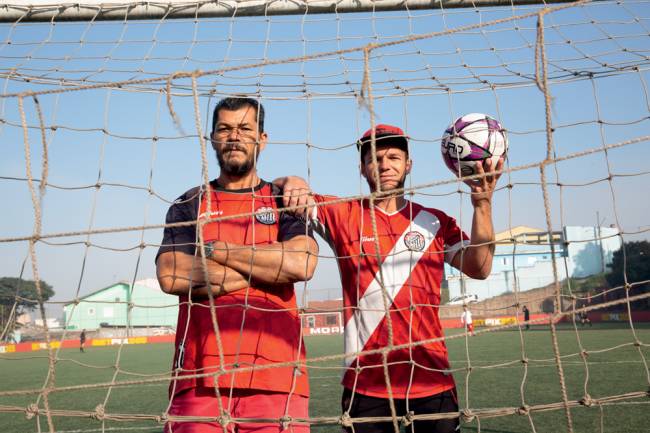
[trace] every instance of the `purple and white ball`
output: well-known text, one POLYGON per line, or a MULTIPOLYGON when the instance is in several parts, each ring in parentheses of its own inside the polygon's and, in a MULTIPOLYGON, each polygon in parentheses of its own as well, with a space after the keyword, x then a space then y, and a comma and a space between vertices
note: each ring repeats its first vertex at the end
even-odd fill
POLYGON ((489 157, 495 167, 500 158, 506 154, 508 145, 506 131, 497 120, 485 114, 479 113, 471 113, 460 117, 447 128, 441 142, 441 149, 444 162, 451 171, 459 177, 476 175, 476 164, 481 163, 489 157))

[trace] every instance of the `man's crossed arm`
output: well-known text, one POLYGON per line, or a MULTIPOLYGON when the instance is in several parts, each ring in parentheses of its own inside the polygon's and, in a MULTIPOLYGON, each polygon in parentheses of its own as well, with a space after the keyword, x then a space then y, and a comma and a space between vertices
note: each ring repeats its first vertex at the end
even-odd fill
POLYGON ((208 296, 208 289, 216 296, 247 288, 254 283, 266 285, 283 284, 309 280, 313 275, 317 261, 318 247, 314 239, 305 235, 298 235, 286 241, 257 245, 240 245, 218 241, 211 243, 206 259, 207 269, 203 269, 202 258, 198 254, 194 256, 178 251, 169 251, 161 253, 157 260, 157 276, 163 291, 176 295, 189 294, 191 289, 193 295, 208 296))

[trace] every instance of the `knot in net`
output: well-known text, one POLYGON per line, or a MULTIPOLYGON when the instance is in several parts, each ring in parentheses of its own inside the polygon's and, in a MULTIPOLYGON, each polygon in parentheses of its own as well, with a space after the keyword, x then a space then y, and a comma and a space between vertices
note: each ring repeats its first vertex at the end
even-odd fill
POLYGON ((413 419, 414 415, 415 415, 413 411, 409 411, 403 418, 403 426, 407 427, 408 426, 412 424, 414 420, 413 419))
POLYGON ((217 422, 224 428, 225 428, 232 422, 233 422, 232 418, 229 413, 225 412, 224 412, 217 418, 217 422))
POLYGON ((100 420, 104 420, 106 416, 105 413, 105 409, 103 405, 104 404, 100 404, 95 407, 94 413, 90 416, 94 419, 100 420))
POLYGON ((530 411, 529 408, 531 408, 527 405, 524 405, 516 409, 516 413, 523 416, 528 415, 530 411))
POLYGON ((591 398, 589 394, 586 394, 580 401, 581 404, 586 407, 591 407, 595 403, 593 399, 591 398))
POLYGON ((475 419, 475 415, 472 411, 471 409, 463 409, 461 412, 461 417, 463 421, 464 422, 468 423, 473 421, 475 419))
POLYGON ((286 430, 289 428, 292 421, 292 417, 288 415, 281 416, 279 420, 282 427, 282 430, 286 430))
POLYGON ((352 420, 348 412, 345 412, 341 415, 339 423, 344 427, 352 427, 352 420))
POLYGON ((29 405, 26 409, 25 413, 26 419, 30 420, 31 419, 36 415, 38 415, 39 411, 38 405, 33 403, 29 405))

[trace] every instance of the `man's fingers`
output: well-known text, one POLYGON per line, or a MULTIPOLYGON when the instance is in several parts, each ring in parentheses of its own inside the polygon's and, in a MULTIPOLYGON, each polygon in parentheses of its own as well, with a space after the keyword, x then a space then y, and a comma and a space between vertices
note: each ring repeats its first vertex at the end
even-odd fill
MULTIPOLYGON (((283 203, 285 207, 295 208, 301 206, 305 206, 313 201, 309 195, 310 191, 308 184, 301 178, 290 175, 284 185, 283 198, 283 203)), ((295 209, 292 213, 299 215, 307 215, 307 208, 302 209, 295 209)))
MULTIPOLYGON (((298 198, 297 206, 305 206, 309 204, 309 190, 304 189, 300 191, 302 192, 298 198)), ((308 211, 308 207, 304 207, 301 209, 299 209, 300 214, 305 215, 307 215, 308 211)))
POLYGON ((493 162, 491 158, 487 158, 484 162, 483 172, 487 175, 482 179, 484 188, 490 188, 493 183, 493 172, 494 170, 492 166, 493 162))
POLYGON ((303 193, 301 188, 293 188, 285 188, 283 196, 283 202, 286 207, 293 207, 297 205, 299 201, 301 194, 303 193))
MULTIPOLYGON (((305 190, 301 188, 300 189, 296 189, 292 191, 292 195, 291 206, 293 207, 300 206, 302 201, 305 194, 305 190)), ((297 209, 296 211, 299 213, 302 213, 302 210, 297 209)))
MULTIPOLYGON (((488 158, 481 163, 477 163, 475 166, 476 175, 483 175, 486 173, 485 166, 489 160, 488 158)), ((485 187, 486 177, 481 177, 483 178, 478 178, 473 180, 474 185, 477 187, 485 187)))
POLYGON ((283 204, 285 207, 289 207, 291 202, 291 193, 292 193, 291 189, 285 188, 284 187, 283 194, 283 204))
POLYGON ((291 195, 290 204, 289 206, 296 208, 295 213, 299 215, 308 215, 309 209, 314 203, 314 201, 310 194, 310 189, 299 188, 292 190, 291 195))
POLYGON ((501 176, 504 173, 501 173, 505 164, 505 158, 502 156, 497 163, 496 168, 495 166, 495 171, 500 172, 496 174, 495 175, 495 180, 498 180, 501 176))
POLYGON ((296 203, 296 197, 297 191, 296 189, 292 189, 288 192, 290 193, 289 202, 287 205, 289 207, 294 207, 296 203))
POLYGON ((472 195, 480 192, 480 189, 481 185, 479 184, 479 180, 475 179, 471 180, 467 180, 463 181, 464 183, 470 187, 472 195))
POLYGON ((291 212, 292 212, 298 215, 307 215, 310 209, 315 203, 311 195, 311 191, 306 188, 295 187, 285 188, 283 195, 283 205, 288 208, 292 208, 291 212))

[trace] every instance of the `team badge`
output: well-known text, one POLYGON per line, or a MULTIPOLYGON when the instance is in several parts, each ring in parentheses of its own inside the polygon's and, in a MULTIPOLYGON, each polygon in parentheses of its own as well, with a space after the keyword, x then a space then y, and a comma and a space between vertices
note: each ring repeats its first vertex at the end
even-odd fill
POLYGON ((425 244, 425 240, 424 235, 416 231, 411 231, 406 234, 404 238, 404 242, 408 249, 412 251, 423 251, 425 244))
POLYGON ((270 207, 261 207, 256 210, 255 215, 256 220, 261 223, 267 225, 271 225, 276 223, 277 219, 276 213, 274 209, 270 207))

